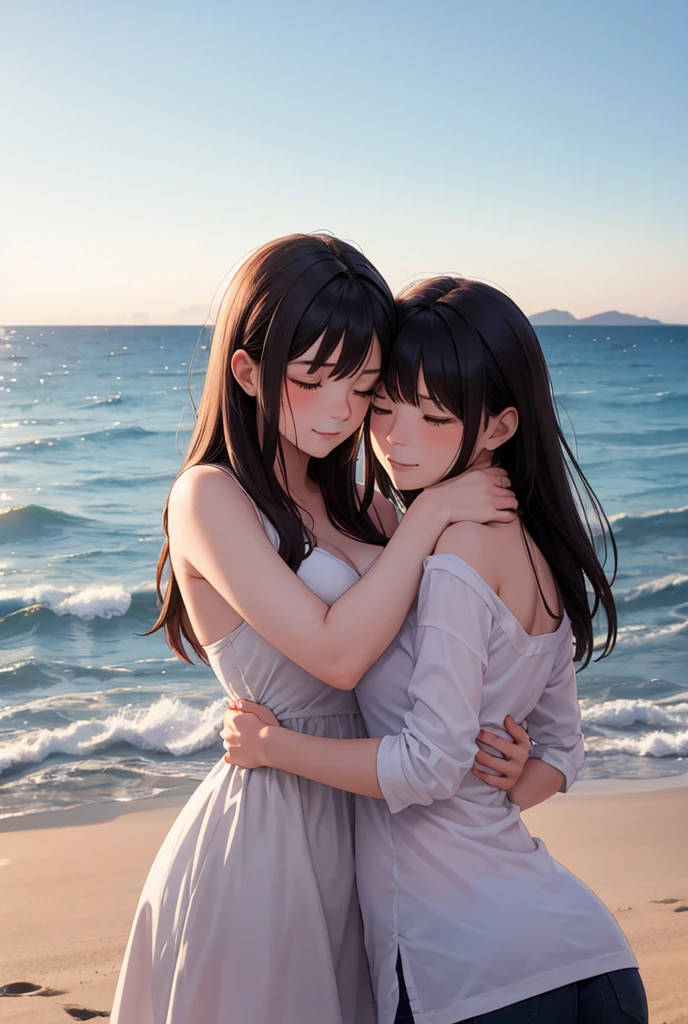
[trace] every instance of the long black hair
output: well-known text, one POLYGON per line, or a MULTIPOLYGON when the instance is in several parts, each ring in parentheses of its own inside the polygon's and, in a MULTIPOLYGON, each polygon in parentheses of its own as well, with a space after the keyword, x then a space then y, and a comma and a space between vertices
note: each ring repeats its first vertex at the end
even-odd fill
MULTIPOLYGON (((180 472, 196 464, 220 464, 228 468, 279 533, 279 554, 295 572, 316 541, 303 521, 300 509, 278 478, 274 462, 284 465, 278 426, 283 385, 288 362, 297 359, 322 338, 311 372, 325 364, 343 340, 339 357, 331 372, 336 379, 354 374, 364 365, 376 337, 385 361, 390 348, 396 323, 395 301, 383 277, 355 246, 328 235, 297 234, 275 240, 258 249, 236 272, 221 302, 211 340, 208 366, 193 433, 180 472), (232 355, 241 348, 260 366, 258 398, 247 395, 230 370, 232 355), (261 412, 263 435, 259 435, 257 411, 261 412)), ((309 459, 308 474, 322 491, 329 520, 346 535, 371 544, 384 545, 388 539, 369 514, 374 488, 373 474, 367 476, 361 498, 356 485, 356 458, 364 432, 363 427, 322 459, 309 459)), ((151 633, 163 627, 169 644, 181 660, 190 661, 183 644, 184 637, 203 660, 208 660, 192 629, 171 564, 164 593, 161 579, 169 558, 168 505, 166 501, 162 522, 165 539, 158 563, 155 586, 162 608, 151 633)))
MULTIPOLYGON (((576 659, 588 665, 594 650, 593 621, 600 609, 606 614, 607 631, 600 658, 610 653, 616 641, 617 619, 613 595, 603 567, 611 549, 613 565, 612 584, 616 574, 617 550, 607 515, 582 472, 564 436, 557 417, 550 376, 538 338, 526 316, 507 295, 486 284, 463 278, 439 277, 406 288, 396 300, 400 326, 385 373, 386 390, 392 400, 419 405, 419 380, 421 369, 428 395, 462 421, 464 432, 457 458, 447 477, 457 476, 469 466, 480 432, 489 417, 513 406, 519 413, 519 429, 497 450, 496 457, 508 474, 520 507, 521 523, 550 566, 572 624, 576 659), (602 563, 597 555, 594 526, 605 551, 602 563), (592 508, 593 526, 586 511, 586 504, 592 508)), ((374 472, 382 493, 407 506, 416 494, 396 492, 380 464, 374 472)))

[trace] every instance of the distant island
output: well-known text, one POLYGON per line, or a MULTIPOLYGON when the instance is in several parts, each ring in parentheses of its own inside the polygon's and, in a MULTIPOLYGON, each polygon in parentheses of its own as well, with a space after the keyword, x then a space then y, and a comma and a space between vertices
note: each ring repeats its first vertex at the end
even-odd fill
POLYGON ((529 316, 529 321, 536 326, 575 326, 579 325, 592 326, 650 326, 661 325, 661 321, 654 319, 619 312, 614 310, 579 319, 567 311, 552 309, 529 316))

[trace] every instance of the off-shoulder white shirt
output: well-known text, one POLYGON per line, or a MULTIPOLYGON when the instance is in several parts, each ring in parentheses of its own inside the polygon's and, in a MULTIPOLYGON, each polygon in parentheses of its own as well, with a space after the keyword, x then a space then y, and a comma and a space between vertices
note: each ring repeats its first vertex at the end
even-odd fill
POLYGON ((550 856, 541 840, 532 838, 507 795, 484 784, 469 772, 478 749, 474 740, 481 727, 506 737, 502 723, 507 715, 527 723, 533 754, 560 769, 570 786, 584 759, 570 625, 567 615, 555 633, 531 637, 481 576, 459 557, 444 553, 427 559, 417 602, 395 640, 359 683, 356 692, 370 736, 382 736, 376 766, 384 800, 357 798, 356 843, 357 879, 380 1024, 393 1023, 398 999, 395 965, 399 949, 415 1024, 453 1024, 586 977, 637 964, 615 919, 589 888, 550 856))

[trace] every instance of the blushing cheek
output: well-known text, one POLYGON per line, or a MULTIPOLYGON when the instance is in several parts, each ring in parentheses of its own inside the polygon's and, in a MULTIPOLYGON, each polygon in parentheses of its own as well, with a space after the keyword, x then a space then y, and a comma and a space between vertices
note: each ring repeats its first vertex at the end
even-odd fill
POLYGON ((294 442, 299 434, 311 429, 310 423, 314 418, 314 409, 316 402, 317 391, 309 391, 292 384, 288 383, 283 394, 280 423, 280 431, 289 440, 294 442))
POLYGON ((452 425, 436 426, 423 421, 419 426, 418 437, 420 444, 416 460, 421 468, 427 472, 429 478, 425 486, 441 481, 455 462, 460 445, 461 437, 461 428, 452 425))
POLYGON ((437 442, 436 464, 439 470, 438 479, 442 479, 455 463, 460 448, 463 429, 461 425, 450 424, 445 426, 428 428, 441 436, 437 442))

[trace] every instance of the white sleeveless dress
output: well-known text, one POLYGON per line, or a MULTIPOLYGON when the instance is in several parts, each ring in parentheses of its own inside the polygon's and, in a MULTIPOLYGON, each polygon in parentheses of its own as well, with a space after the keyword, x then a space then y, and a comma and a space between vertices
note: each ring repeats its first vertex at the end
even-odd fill
MULTIPOLYGON (((375 1014, 355 881, 353 842, 353 796, 275 769, 240 770, 220 760, 188 801, 164 841, 147 878, 135 917, 115 995, 110 1024, 374 1024, 375 1014)), ((244 622, 227 636, 205 648, 216 677, 229 695, 266 704, 286 727, 318 736, 355 739, 366 735, 354 693, 335 690, 294 664, 244 622)), ((300 566, 298 576, 329 605, 359 579, 355 569, 318 547, 300 566)), ((277 546, 276 532, 267 519, 260 517, 271 541, 277 546)))

